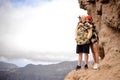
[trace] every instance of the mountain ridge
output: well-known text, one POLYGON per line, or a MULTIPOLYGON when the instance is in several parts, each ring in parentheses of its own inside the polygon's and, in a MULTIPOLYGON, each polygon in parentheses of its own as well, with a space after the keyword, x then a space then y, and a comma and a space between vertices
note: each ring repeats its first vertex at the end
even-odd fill
MULTIPOLYGON (((57 64, 54 64, 45 65, 37 64, 39 65, 29 64, 23 67, 19 67, 15 68, 17 67, 7 70, 3 69, 5 70, 0 71, 0 80, 63 80, 66 74, 72 70, 76 68, 75 67, 77 63, 77 61, 64 61, 66 62, 62 62, 57 64)), ((4 63, 5 65, 8 64, 10 64, 6 66, 9 67, 9 65, 12 65, 9 63, 4 63)), ((1 63, 0 65, 1 67, 1 63)))

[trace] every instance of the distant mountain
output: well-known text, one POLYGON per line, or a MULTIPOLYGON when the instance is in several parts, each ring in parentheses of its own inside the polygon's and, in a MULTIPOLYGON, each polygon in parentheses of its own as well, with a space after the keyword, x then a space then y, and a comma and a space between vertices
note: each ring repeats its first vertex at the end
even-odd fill
POLYGON ((0 71, 6 71, 16 68, 18 68, 15 64, 7 63, 0 61, 0 71))
MULTIPOLYGON (((58 64, 42 65, 37 65, 29 64, 24 67, 18 68, 20 67, 15 68, 17 67, 10 69, 12 70, 6 71, 8 70, 0 71, 0 80, 64 80, 64 78, 68 72, 69 72, 74 69, 75 69, 77 62, 78 61, 66 61, 64 62, 58 63, 58 64)), ((8 64, 7 66, 12 65, 8 64)), ((1 66, 1 62, 0 64, 1 66)))

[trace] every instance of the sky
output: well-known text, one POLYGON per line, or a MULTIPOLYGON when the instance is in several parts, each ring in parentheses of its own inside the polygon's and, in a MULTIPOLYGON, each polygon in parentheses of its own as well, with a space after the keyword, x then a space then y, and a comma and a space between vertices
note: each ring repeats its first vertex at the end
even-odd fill
POLYGON ((87 15, 87 12, 82 9, 79 8, 79 5, 77 0, 0 0, 0 61, 12 62, 19 66, 23 66, 29 63, 38 64, 46 64, 57 63, 63 61, 70 61, 77 60, 76 49, 75 34, 75 30, 78 20, 77 16, 82 15, 87 15))

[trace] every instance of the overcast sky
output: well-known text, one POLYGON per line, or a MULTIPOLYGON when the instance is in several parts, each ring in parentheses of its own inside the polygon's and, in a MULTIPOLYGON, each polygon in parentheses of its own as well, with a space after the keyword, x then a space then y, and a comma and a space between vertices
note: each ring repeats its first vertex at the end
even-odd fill
POLYGON ((77 55, 75 54, 76 46, 74 33, 75 35, 75 30, 78 20, 77 16, 78 17, 81 13, 81 15, 85 14, 86 16, 87 12, 79 8, 78 0, 0 0, 0 61, 6 61, 15 63, 18 65, 22 66, 26 64, 27 63, 43 63, 43 64, 60 62, 62 61, 66 61, 77 60, 77 55))

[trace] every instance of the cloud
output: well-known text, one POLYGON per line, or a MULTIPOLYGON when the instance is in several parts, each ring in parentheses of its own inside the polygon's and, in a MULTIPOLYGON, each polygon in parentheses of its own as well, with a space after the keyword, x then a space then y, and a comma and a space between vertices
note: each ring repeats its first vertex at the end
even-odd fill
POLYGON ((17 8, 22 6, 26 6, 31 7, 29 6, 34 7, 40 5, 42 5, 48 2, 51 2, 53 0, 0 0, 0 5, 2 6, 6 6, 7 4, 11 4, 12 6, 17 7, 17 8))
MULTIPOLYGON (((86 14, 86 11, 83 10, 79 8, 79 6, 76 0, 51 0, 53 1, 45 0, 49 2, 47 2, 43 4, 44 5, 39 4, 36 6, 29 6, 25 4, 29 1, 28 0, 24 0, 27 2, 23 5, 24 2, 18 2, 23 6, 19 7, 12 6, 19 3, 17 2, 9 3, 11 2, 7 0, 9 5, 5 5, 1 7, 0 8, 0 48, 0 57, 12 60, 13 59, 25 59, 33 61, 50 61, 54 62, 55 61, 70 60, 74 60, 75 58, 75 50, 76 44, 74 38, 74 33, 76 25, 78 20, 77 18, 79 14, 86 14)), ((4 1, 2 3, 6 4, 4 2, 4 1)), ((23 0, 19 0, 22 1, 24 1, 23 0)), ((33 0, 31 0, 32 3, 33 0)), ((16 0, 11 0, 14 1, 16 0)))

